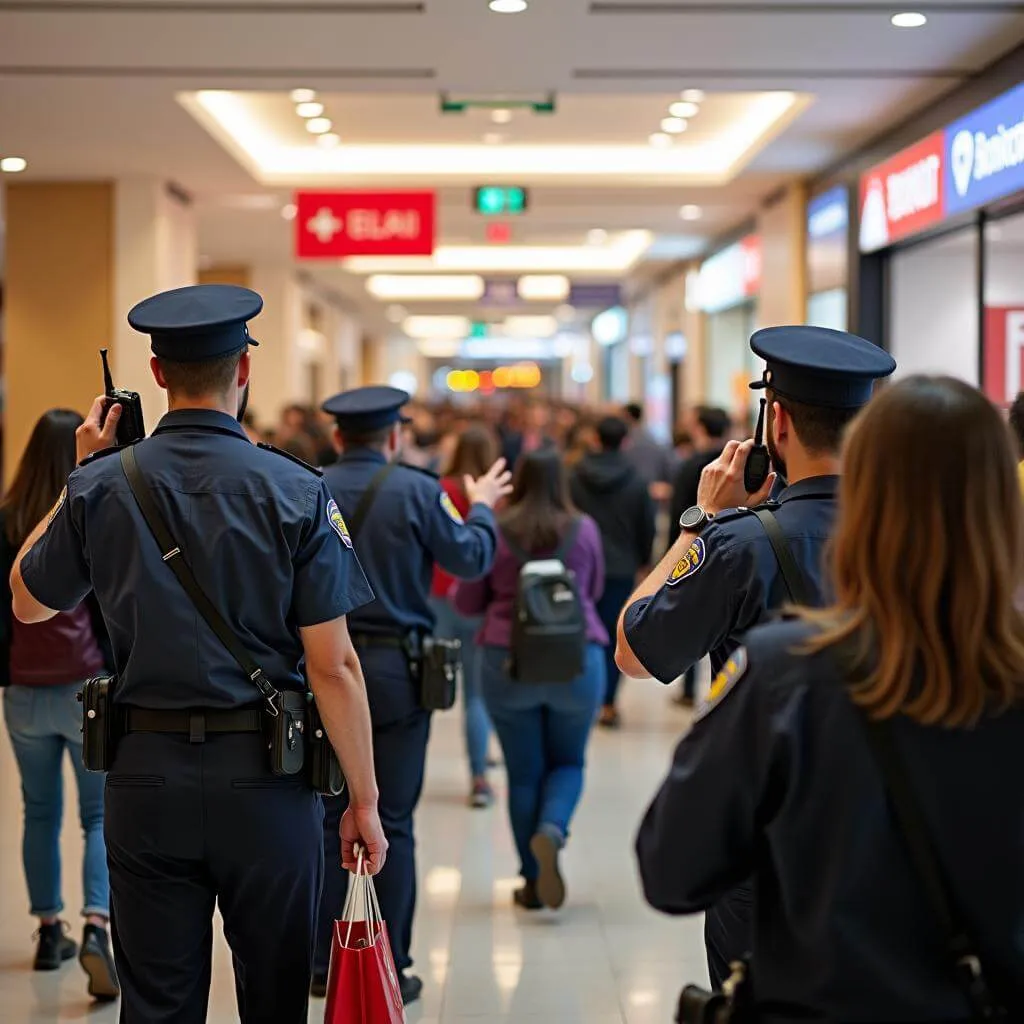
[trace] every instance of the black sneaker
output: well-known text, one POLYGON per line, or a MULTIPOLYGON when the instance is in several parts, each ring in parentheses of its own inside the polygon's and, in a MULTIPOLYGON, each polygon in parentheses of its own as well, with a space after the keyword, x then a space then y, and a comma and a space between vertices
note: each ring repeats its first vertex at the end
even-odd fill
POLYGON ((543 909, 543 904, 538 897, 535 882, 531 880, 526 880, 522 886, 513 892, 513 901, 516 906, 522 909, 530 911, 534 911, 543 909))
POLYGON ((79 962, 89 978, 88 994, 99 1001, 112 1001, 118 998, 120 991, 108 933, 104 928, 95 925, 87 924, 84 929, 81 951, 79 955, 79 962))
POLYGON ((52 924, 41 925, 35 937, 39 940, 33 966, 34 971, 51 971, 59 969, 62 964, 75 956, 78 950, 77 944, 65 934, 67 927, 66 923, 59 921, 52 924))
POLYGON ((403 1005, 407 1006, 420 998, 423 988, 423 982, 418 976, 399 973, 399 984, 403 1005))
POLYGON ((558 909, 564 904, 566 896, 566 886, 559 867, 559 856, 563 843, 552 831, 543 827, 531 838, 530 849, 538 864, 539 872, 536 884, 536 892, 543 905, 551 909, 558 909))
POLYGON ((328 985, 328 971, 313 971, 310 993, 313 998, 321 999, 326 997, 328 985))

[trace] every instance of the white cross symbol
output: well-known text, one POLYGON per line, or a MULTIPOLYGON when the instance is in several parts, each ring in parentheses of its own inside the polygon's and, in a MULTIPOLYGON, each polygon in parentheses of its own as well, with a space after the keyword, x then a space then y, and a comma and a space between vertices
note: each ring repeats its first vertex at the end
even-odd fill
POLYGON ((335 234, 343 230, 344 225, 342 221, 335 217, 331 210, 327 207, 320 207, 313 218, 307 221, 307 228, 323 245, 332 241, 335 234))

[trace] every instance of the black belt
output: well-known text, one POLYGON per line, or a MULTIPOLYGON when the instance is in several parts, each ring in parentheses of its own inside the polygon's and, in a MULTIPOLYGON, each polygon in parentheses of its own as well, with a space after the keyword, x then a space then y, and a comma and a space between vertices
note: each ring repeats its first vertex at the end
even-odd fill
POLYGON ((192 743, 203 743, 206 733, 238 733, 261 732, 263 728, 263 713, 259 710, 220 710, 216 709, 176 710, 158 710, 130 707, 126 709, 125 733, 141 732, 146 733, 187 734, 192 743))
POLYGON ((409 645, 407 638, 390 634, 356 633, 352 633, 351 638, 354 645, 359 646, 388 648, 406 650, 409 645))

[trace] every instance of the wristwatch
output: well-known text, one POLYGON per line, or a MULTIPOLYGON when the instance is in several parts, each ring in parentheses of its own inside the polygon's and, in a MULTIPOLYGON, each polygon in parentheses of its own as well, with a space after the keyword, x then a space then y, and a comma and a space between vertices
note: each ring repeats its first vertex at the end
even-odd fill
POLYGON ((683 512, 679 520, 679 524, 682 530, 692 533, 700 533, 713 517, 706 512, 702 507, 695 505, 683 512))

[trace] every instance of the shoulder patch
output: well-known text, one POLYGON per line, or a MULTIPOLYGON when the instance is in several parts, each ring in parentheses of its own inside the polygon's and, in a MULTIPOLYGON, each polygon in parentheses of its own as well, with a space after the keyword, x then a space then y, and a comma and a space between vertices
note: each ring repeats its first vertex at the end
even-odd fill
POLYGON ((94 452, 84 458, 78 465, 82 467, 89 465, 102 458, 121 451, 124 446, 119 445, 115 445, 94 452))
POLYGON ((748 665, 747 650, 743 647, 738 647, 729 657, 725 664, 712 682, 709 692, 705 701, 695 714, 694 721, 700 720, 718 706, 744 674, 748 665))
POLYGON ((706 549, 702 538, 696 537, 683 556, 676 563, 666 581, 667 585, 676 585, 682 580, 695 574, 706 561, 706 549))
POLYGON ((314 475, 321 477, 324 475, 322 470, 306 462, 300 458, 265 442, 258 442, 257 447, 262 450, 269 451, 281 456, 302 467, 314 475))
POLYGON ((332 528, 338 535, 347 548, 353 549, 353 542, 348 527, 335 500, 331 498, 328 503, 327 508, 327 516, 332 528))
POLYGON ((462 525, 464 520, 449 494, 442 490, 440 497, 440 503, 442 508, 451 519, 457 524, 462 525))
POLYGON ((51 524, 64 506, 67 498, 67 485, 62 490, 54 506, 48 515, 47 520, 47 528, 51 524))

